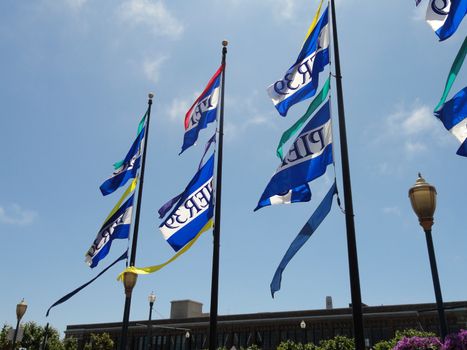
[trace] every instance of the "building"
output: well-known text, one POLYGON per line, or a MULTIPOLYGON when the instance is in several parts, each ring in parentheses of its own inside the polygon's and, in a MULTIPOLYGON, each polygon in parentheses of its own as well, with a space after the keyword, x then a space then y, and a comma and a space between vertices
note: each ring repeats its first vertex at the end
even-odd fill
MULTIPOLYGON (((352 336, 352 308, 332 308, 332 299, 326 298, 326 309, 279 312, 269 312, 220 316, 218 318, 218 347, 241 349, 255 344, 264 349, 275 349, 280 342, 287 339, 299 342, 312 342, 318 345, 320 340, 332 338, 337 335, 352 336)), ((149 324, 148 320, 134 321, 129 323, 128 341, 130 350, 195 350, 208 348, 209 314, 202 314, 202 304, 191 300, 172 301, 170 319, 154 320, 149 324), (149 336, 151 343, 146 343, 149 336)), ((438 333, 438 314, 434 303, 416 304, 379 306, 363 306, 363 311, 366 345, 371 346, 380 340, 392 338, 396 330, 411 328, 438 333)), ((121 322, 112 323, 69 325, 65 332, 65 337, 74 337, 78 339, 78 350, 82 350, 84 346, 90 339, 90 334, 108 332, 117 345, 121 331, 121 322)), ((454 332, 467 327, 467 301, 445 303, 449 332, 454 332)))

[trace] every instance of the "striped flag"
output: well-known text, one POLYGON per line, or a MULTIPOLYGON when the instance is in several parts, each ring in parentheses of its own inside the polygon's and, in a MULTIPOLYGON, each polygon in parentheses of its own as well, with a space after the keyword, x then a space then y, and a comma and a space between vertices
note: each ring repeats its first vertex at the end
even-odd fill
POLYGON ((457 154, 462 156, 467 157, 467 87, 466 87, 460 91, 450 100, 445 103, 439 110, 435 112, 435 116, 440 119, 440 120, 448 131, 461 143, 461 147, 458 149, 457 154))
POLYGON ((144 138, 145 132, 145 128, 144 126, 133 143, 129 151, 118 169, 115 170, 110 178, 105 181, 100 187, 101 192, 104 196, 112 193, 120 187, 125 185, 129 179, 135 178, 140 165, 141 145, 144 138))
POLYGON ((281 116, 286 116, 288 110, 291 106, 308 98, 311 98, 315 93, 319 84, 319 75, 329 63, 329 37, 328 14, 328 8, 326 8, 316 25, 309 33, 306 38, 300 53, 296 61, 281 78, 267 88, 268 94, 281 116))
POLYGON ((196 237, 201 231, 205 231, 212 226, 213 210, 213 203, 212 199, 213 185, 214 153, 203 166, 198 171, 189 183, 185 190, 182 194, 176 206, 159 227, 164 238, 176 252, 181 249, 196 237))
POLYGON ((330 115, 329 99, 306 125, 297 137, 269 182, 260 198, 258 206, 263 201, 277 195, 282 195, 288 191, 313 180, 324 174, 328 165, 333 163, 332 144, 332 129, 330 115))
POLYGON ((220 98, 220 79, 223 68, 222 65, 211 78, 203 92, 195 101, 186 114, 184 123, 185 129, 184 140, 180 154, 194 144, 197 140, 200 130, 206 128, 208 124, 216 120, 217 114, 217 109, 220 98))
POLYGON ((134 198, 134 191, 138 180, 134 179, 110 213, 101 227, 96 237, 91 246, 85 255, 85 260, 91 268, 97 267, 99 261, 106 257, 110 249, 113 239, 124 239, 129 237, 134 198), (122 204, 126 197, 131 194, 131 196, 122 204))
POLYGON ((440 41, 446 40, 455 33, 467 12, 467 0, 429 0, 426 15, 426 21, 432 28, 434 30, 440 41))

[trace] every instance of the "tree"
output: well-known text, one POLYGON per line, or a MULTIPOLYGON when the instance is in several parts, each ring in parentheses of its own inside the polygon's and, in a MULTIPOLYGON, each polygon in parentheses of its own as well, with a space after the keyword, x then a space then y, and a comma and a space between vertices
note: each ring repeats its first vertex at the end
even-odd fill
POLYGON ((114 343, 109 334, 104 332, 105 333, 101 333, 97 334, 91 333, 91 337, 90 348, 92 350, 113 350, 114 346, 114 343))
POLYGON ((24 331, 23 333, 23 337, 20 343, 22 348, 26 348, 29 350, 40 350, 43 337, 45 333, 44 328, 38 325, 35 322, 32 321, 25 323, 23 327, 24 331))
MULTIPOLYGON (((47 335, 47 342, 46 349, 42 349, 45 350, 65 350, 65 340, 62 342, 60 339, 59 331, 54 328, 49 326, 48 328, 47 335)), ((77 342, 76 344, 76 349, 73 350, 77 350, 77 342)))
POLYGON ((73 337, 68 337, 70 338, 65 338, 63 341, 64 350, 77 350, 78 348, 78 343, 77 339, 73 337))
POLYGON ((8 334, 10 330, 12 327, 8 325, 4 324, 0 332, 0 350, 10 350, 11 348, 11 341, 8 340, 8 334))

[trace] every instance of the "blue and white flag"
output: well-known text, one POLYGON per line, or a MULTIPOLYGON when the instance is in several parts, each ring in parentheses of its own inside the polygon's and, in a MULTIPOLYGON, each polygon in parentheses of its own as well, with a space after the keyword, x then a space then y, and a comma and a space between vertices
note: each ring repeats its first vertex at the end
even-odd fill
POLYGON ((301 202, 305 202, 310 201, 311 197, 311 192, 308 184, 304 184, 297 187, 287 191, 286 193, 282 194, 275 195, 271 197, 260 201, 254 211, 256 211, 261 208, 266 206, 280 204, 287 204, 301 202))
POLYGON ((461 145, 456 154, 467 157, 467 87, 466 87, 460 91, 450 100, 444 103, 442 107, 437 111, 435 112, 435 116, 441 120, 446 129, 450 132, 460 141, 461 145))
POLYGON ((181 196, 175 208, 159 227, 164 238, 171 246, 175 251, 179 251, 199 234, 212 226, 213 210, 213 203, 212 199, 213 193, 213 182, 214 154, 208 160, 192 179, 181 196))
POLYGON ((329 63, 329 37, 328 14, 328 8, 326 8, 318 22, 307 38, 295 63, 289 69, 280 80, 279 80, 267 88, 268 93, 280 115, 286 116, 288 110, 292 105, 311 97, 315 94, 319 83, 319 75, 329 63))
POLYGON ((88 263, 92 269, 97 265, 99 261, 106 257, 110 249, 113 239, 124 239, 129 237, 133 206, 134 194, 132 194, 120 207, 117 211, 106 220, 99 231, 92 245, 89 249, 85 256, 87 264, 88 263))
POLYGON ((190 108, 186 114, 184 123, 185 129, 184 140, 180 154, 194 144, 197 140, 200 130, 206 128, 208 124, 216 120, 217 114, 217 109, 220 98, 220 82, 221 74, 223 70, 222 64, 208 83, 205 89, 190 108))
POLYGON ((309 182, 324 174, 328 165, 333 163, 332 138, 332 128, 330 114, 329 99, 306 125, 297 137, 286 155, 265 189, 258 203, 260 203, 276 195, 280 195, 289 190, 309 182))
POLYGON ((467 12, 467 0, 429 0, 426 15, 426 20, 435 32, 441 41, 448 39, 449 37, 453 35, 459 26, 467 12))
POLYGON ((131 147, 120 167, 113 172, 112 176, 103 183, 100 187, 101 192, 104 196, 112 193, 120 187, 125 185, 129 179, 135 178, 138 170, 140 166, 141 144, 145 134, 145 126, 140 132, 131 147))

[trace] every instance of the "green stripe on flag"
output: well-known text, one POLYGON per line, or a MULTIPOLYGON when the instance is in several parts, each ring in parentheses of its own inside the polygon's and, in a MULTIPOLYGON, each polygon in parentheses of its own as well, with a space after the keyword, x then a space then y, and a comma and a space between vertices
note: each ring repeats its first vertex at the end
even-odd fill
MULTIPOLYGON (((146 112, 142 118, 138 126, 137 136, 138 135, 139 135, 141 131, 144 126, 146 117, 147 115, 147 110, 146 112)), ((113 164, 115 170, 120 168, 123 165, 124 159, 113 164)))
POLYGON ((306 112, 294 125, 284 132, 279 142, 276 152, 277 156, 283 161, 283 153, 282 148, 285 143, 301 128, 306 121, 321 104, 323 102, 326 100, 330 87, 330 78, 328 78, 324 84, 321 90, 315 98, 311 103, 306 112))
POLYGON ((444 91, 440 101, 434 110, 436 112, 445 102, 448 96, 450 90, 461 68, 467 53, 467 37, 466 37, 453 63, 447 79, 444 91))

